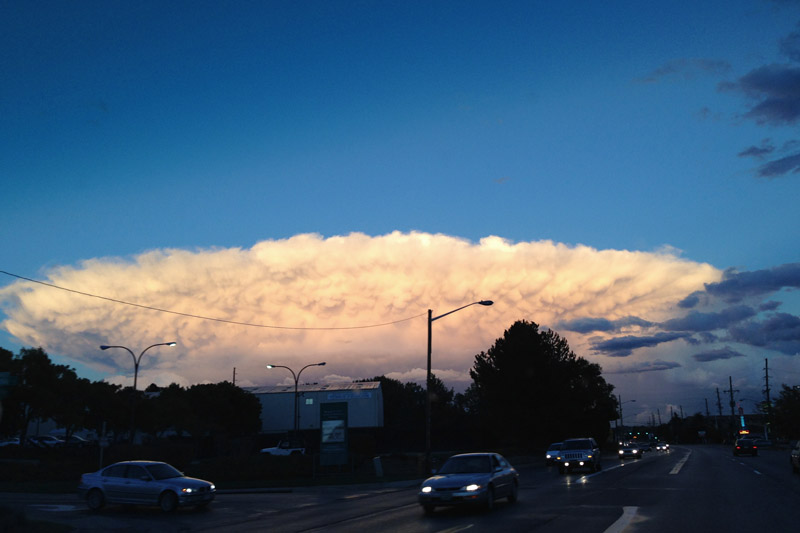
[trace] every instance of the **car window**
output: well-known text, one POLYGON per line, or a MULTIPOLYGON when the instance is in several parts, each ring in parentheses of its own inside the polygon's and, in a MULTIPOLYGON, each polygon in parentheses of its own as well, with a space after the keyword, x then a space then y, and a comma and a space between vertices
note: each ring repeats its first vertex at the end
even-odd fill
POLYGON ((473 473, 489 473, 492 469, 492 464, 488 457, 484 456, 476 456, 474 457, 451 457, 443 466, 438 473, 442 474, 473 473))
POLYGON ((163 463, 161 464, 157 464, 149 465, 146 467, 151 476, 156 480, 168 479, 169 478, 182 477, 183 474, 170 465, 163 463))
POLYGON ((149 476, 144 468, 138 465, 129 465, 126 475, 127 478, 134 479, 140 479, 145 478, 149 479, 149 476))
POLYGON ((103 477, 116 477, 121 478, 125 477, 125 474, 127 469, 127 465, 113 465, 107 468, 103 472, 103 477))

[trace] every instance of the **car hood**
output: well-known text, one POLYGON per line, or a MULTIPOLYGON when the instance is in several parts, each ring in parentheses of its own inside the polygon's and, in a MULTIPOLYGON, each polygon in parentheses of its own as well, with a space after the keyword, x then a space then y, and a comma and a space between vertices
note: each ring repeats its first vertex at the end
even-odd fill
POLYGON ((177 478, 170 478, 159 480, 158 483, 178 488, 188 488, 197 489, 205 487, 209 487, 213 483, 201 479, 189 477, 181 477, 177 478))
POLYGON ((447 474, 437 475, 429 478, 424 481, 422 486, 429 486, 435 489, 452 488, 457 488, 472 484, 477 484, 484 485, 488 482, 490 477, 488 474, 476 473, 462 473, 460 474, 447 474))

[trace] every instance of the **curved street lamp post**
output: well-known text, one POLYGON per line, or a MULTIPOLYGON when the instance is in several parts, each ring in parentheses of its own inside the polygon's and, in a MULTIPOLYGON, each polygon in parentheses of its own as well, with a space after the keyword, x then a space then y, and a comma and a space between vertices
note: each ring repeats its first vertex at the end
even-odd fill
POLYGON ((303 367, 296 374, 290 367, 282 365, 276 365, 268 364, 266 369, 279 368, 283 368, 290 371, 294 380, 294 433, 296 437, 299 430, 299 417, 298 394, 298 384, 302 371, 311 366, 325 366, 327 362, 319 362, 321 363, 310 364, 303 367))
POLYGON ((434 321, 473 305, 492 306, 494 301, 488 300, 481 300, 463 306, 440 315, 433 317, 431 308, 428 311, 428 326, 427 349, 427 367, 426 390, 426 433, 425 456, 425 463, 426 475, 430 473, 431 469, 431 394, 430 390, 431 384, 432 327, 433 320, 434 321))
POLYGON ((131 443, 134 443, 135 421, 135 404, 134 397, 137 390, 138 372, 141 360, 144 354, 150 349, 157 346, 169 346, 173 347, 178 344, 175 342, 165 342, 153 344, 144 349, 137 358, 134 354, 132 350, 127 347, 119 345, 101 345, 100 349, 105 351, 110 348, 120 348, 129 352, 133 359, 134 365, 134 381, 133 388, 134 394, 131 400, 131 443))

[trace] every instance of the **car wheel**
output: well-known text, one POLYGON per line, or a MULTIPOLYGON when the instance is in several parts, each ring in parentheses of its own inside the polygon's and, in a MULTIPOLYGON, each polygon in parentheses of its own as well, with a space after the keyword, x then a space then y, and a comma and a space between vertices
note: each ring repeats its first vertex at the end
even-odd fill
POLYGON ((516 503, 518 499, 518 483, 515 479, 512 483, 511 491, 507 498, 510 503, 516 503))
POLYGON ((87 495, 86 499, 87 505, 91 511, 98 511, 104 506, 105 502, 104 496, 101 490, 97 489, 91 489, 87 495))
POLYGON ((428 515, 433 514, 435 510, 435 505, 425 504, 423 507, 424 513, 428 515))
POLYGON ((489 486, 487 491, 486 511, 492 511, 494 507, 495 494, 493 486, 489 486))
POLYGON ((174 511, 177 507, 177 503, 178 503, 176 494, 167 490, 166 492, 162 493, 159 499, 159 505, 164 512, 170 512, 174 511))

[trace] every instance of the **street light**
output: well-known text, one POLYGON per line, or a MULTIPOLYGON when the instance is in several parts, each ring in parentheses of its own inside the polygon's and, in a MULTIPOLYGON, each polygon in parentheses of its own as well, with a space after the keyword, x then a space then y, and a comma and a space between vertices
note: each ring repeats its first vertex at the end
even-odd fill
POLYGON ((619 404, 619 410, 620 428, 624 430, 624 421, 622 411, 622 405, 625 403, 629 403, 636 402, 635 398, 632 400, 628 400, 624 402, 621 399, 621 395, 618 396, 619 404))
POLYGON ((137 383, 139 366, 143 355, 151 348, 158 346, 169 346, 173 347, 178 344, 175 342, 167 342, 161 343, 154 344, 144 349, 137 358, 131 350, 125 346, 111 345, 101 345, 100 350, 106 350, 110 348, 119 348, 127 350, 133 358, 134 364, 134 383, 133 387, 135 392, 137 389, 137 383))
POLYGON ((134 354, 132 350, 127 347, 118 345, 101 345, 100 349, 105 351, 110 348, 120 348, 129 352, 133 359, 134 363, 134 380, 133 389, 134 393, 131 397, 131 427, 130 431, 131 435, 131 443, 134 443, 135 427, 135 399, 134 399, 137 388, 138 372, 141 360, 145 352, 154 347, 159 346, 169 346, 173 347, 178 344, 175 342, 166 342, 162 343, 156 343, 144 349, 137 358, 134 354))
POLYGON ((289 366, 266 364, 267 369, 278 368, 283 368, 290 371, 294 379, 295 388, 294 397, 294 432, 296 437, 299 430, 299 420, 298 397, 298 385, 300 376, 303 370, 312 366, 325 366, 327 362, 319 362, 321 363, 310 364, 303 367, 296 374, 289 366))
POLYGON ((492 306, 494 301, 488 300, 480 300, 482 301, 473 302, 435 317, 432 316, 432 310, 428 309, 428 326, 427 349, 427 366, 426 389, 426 437, 425 460, 426 475, 430 472, 431 464, 431 394, 430 390, 431 382, 431 366, 432 344, 432 323, 434 321, 473 305, 492 306))

